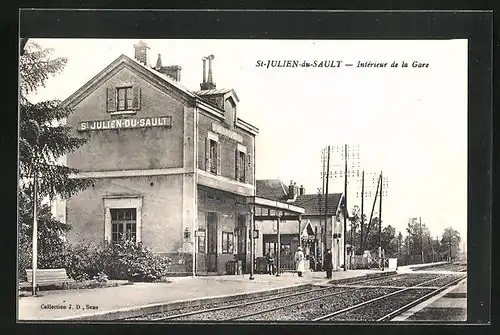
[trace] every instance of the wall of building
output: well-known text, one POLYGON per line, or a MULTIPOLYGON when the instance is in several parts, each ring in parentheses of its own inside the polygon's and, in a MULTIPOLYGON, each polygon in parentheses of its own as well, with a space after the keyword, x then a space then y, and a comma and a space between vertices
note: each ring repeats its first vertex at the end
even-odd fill
MULTIPOLYGON (((222 146, 221 152, 222 156, 221 163, 222 163, 221 172, 221 176, 234 180, 236 176, 235 165, 235 152, 237 148, 237 142, 218 133, 219 142, 222 146)), ((212 130, 212 122, 218 123, 222 122, 213 117, 201 112, 198 119, 198 168, 206 171, 206 140, 208 132, 212 130)), ((251 163, 247 170, 246 180, 248 184, 254 184, 254 136, 236 128, 232 130, 243 136, 243 143, 240 143, 247 148, 247 154, 250 154, 251 163)))
POLYGON ((70 198, 67 202, 67 223, 73 225, 67 240, 73 243, 88 242, 98 244, 104 241, 104 229, 105 221, 104 198, 136 195, 142 197, 142 242, 154 252, 165 254, 176 254, 182 251, 182 175, 161 176, 96 179, 94 185, 70 198))
POLYGON ((174 168, 183 166, 183 140, 184 106, 174 97, 170 96, 136 74, 126 67, 122 68, 109 78, 105 83, 98 87, 76 106, 74 112, 67 118, 67 124, 75 129, 80 121, 103 120, 111 120, 112 116, 106 111, 107 95, 107 88, 112 88, 122 83, 130 83, 141 86, 141 108, 133 117, 172 116, 172 128, 159 127, 109 130, 95 130, 77 134, 87 138, 88 142, 77 151, 68 155, 68 165, 83 171, 93 171, 174 168))
MULTIPOLYGON (((303 216, 301 224, 301 230, 304 228, 308 220, 310 220, 313 232, 317 226, 317 237, 319 240, 319 250, 323 252, 328 248, 333 248, 332 250, 334 261, 337 267, 340 267, 344 262, 343 258, 344 252, 344 237, 332 241, 332 234, 335 233, 341 233, 343 236, 343 215, 334 218, 334 228, 332 232, 332 218, 330 217, 326 226, 326 244, 321 249, 321 243, 322 239, 321 234, 321 226, 324 226, 324 218, 320 218, 317 216, 303 216)), ((259 231, 259 237, 256 243, 256 257, 260 257, 264 256, 265 252, 263 249, 263 235, 273 234, 277 234, 276 221, 256 221, 256 227, 259 231)), ((286 235, 289 234, 299 234, 298 220, 291 221, 281 222, 280 227, 280 234, 286 235)))
MULTIPOLYGON (((246 214, 250 211, 247 206, 242 204, 244 198, 233 195, 226 192, 221 192, 217 190, 203 187, 198 187, 198 218, 197 225, 198 229, 202 229, 207 230, 206 221, 206 215, 209 211, 217 213, 217 272, 220 274, 226 274, 226 263, 234 259, 234 255, 238 252, 236 233, 238 214, 246 214), (223 253, 222 246, 222 232, 228 232, 233 233, 233 253, 223 253)), ((206 265, 205 268, 207 254, 198 253, 198 258, 200 262, 197 267, 197 271, 206 272, 206 265)), ((249 218, 247 215, 245 225, 249 228, 249 218)), ((205 235, 205 252, 207 251, 207 241, 205 235)), ((247 238, 247 247, 250 242, 247 238)))

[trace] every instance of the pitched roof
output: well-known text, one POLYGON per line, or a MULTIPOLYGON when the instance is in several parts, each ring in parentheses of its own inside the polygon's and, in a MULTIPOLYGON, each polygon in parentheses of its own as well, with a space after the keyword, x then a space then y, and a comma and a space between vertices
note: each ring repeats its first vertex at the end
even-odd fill
POLYGON ((334 215, 339 207, 339 204, 342 198, 342 193, 335 193, 331 194, 328 194, 328 198, 320 194, 310 194, 298 195, 294 204, 305 209, 304 215, 325 215, 325 197, 327 200, 327 206, 328 214, 334 215))
MULTIPOLYGON (((202 96, 208 93, 200 94, 194 92, 189 90, 178 82, 166 75, 158 71, 151 67, 140 62, 135 59, 122 54, 96 75, 62 102, 62 106, 67 106, 70 102, 74 101, 79 97, 86 94, 88 89, 95 85, 108 73, 114 68, 123 63, 125 63, 134 66, 139 66, 175 88, 188 96, 188 97, 205 101, 202 96)), ((256 133, 260 130, 253 125, 238 118, 237 121, 246 128, 250 128, 252 132, 256 133)), ((224 91, 226 93, 232 92, 237 99, 237 97, 233 89, 222 89, 214 91, 224 91)))
POLYGON ((204 97, 214 96, 230 94, 232 95, 235 102, 239 102, 239 99, 234 89, 222 88, 220 89, 215 89, 203 90, 195 92, 194 93, 199 96, 204 97))
POLYGON ((264 198, 274 200, 284 200, 287 198, 288 190, 287 186, 279 179, 269 179, 265 180, 256 180, 256 196, 264 198))
POLYGON ((315 194, 310 194, 298 195, 294 202, 287 201, 288 197, 288 186, 278 179, 270 179, 266 180, 256 180, 256 196, 273 200, 284 201, 305 209, 304 215, 325 215, 325 197, 327 200, 327 206, 328 214, 333 215, 336 213, 342 198, 342 193, 330 193, 327 198, 323 195, 315 194))
POLYGON ((222 89, 218 89, 204 90, 195 92, 196 94, 201 95, 210 95, 225 94, 231 91, 231 89, 228 89, 224 88, 222 89))

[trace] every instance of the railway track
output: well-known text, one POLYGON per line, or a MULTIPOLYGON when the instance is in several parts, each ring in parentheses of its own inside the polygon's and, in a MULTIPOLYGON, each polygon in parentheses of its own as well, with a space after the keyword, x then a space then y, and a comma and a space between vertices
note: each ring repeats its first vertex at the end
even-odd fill
POLYGON ((311 289, 304 289, 298 292, 280 294, 255 300, 241 300, 209 308, 200 308, 184 311, 173 311, 169 314, 147 319, 151 321, 268 321, 347 321, 364 320, 383 321, 392 318, 410 308, 414 305, 434 295, 465 278, 465 275, 449 274, 396 274, 378 278, 353 281, 330 286, 311 289))
POLYGON ((440 271, 461 272, 466 272, 467 270, 467 266, 463 264, 438 264, 440 265, 426 266, 412 269, 414 270, 412 271, 418 272, 422 272, 427 271, 425 272, 440 271))
MULTIPOLYGON (((217 304, 220 306, 215 306, 208 308, 196 308, 185 312, 177 310, 170 311, 169 315, 165 315, 158 317, 149 317, 148 320, 153 321, 181 320, 192 316, 201 315, 208 313, 251 306, 259 304, 272 303, 281 299, 298 297, 305 294, 312 295, 316 295, 321 297, 324 292, 331 291, 333 287, 327 286, 329 287, 324 287, 309 289, 302 289, 292 293, 275 294, 270 297, 264 297, 264 298, 251 301, 244 301, 247 299, 239 299, 238 301, 229 304, 223 303, 217 304)), ((359 284, 371 281, 377 281, 398 276, 397 274, 390 275, 377 278, 367 279, 355 281, 353 283, 359 284)), ((133 318, 136 320, 141 318, 133 318)))

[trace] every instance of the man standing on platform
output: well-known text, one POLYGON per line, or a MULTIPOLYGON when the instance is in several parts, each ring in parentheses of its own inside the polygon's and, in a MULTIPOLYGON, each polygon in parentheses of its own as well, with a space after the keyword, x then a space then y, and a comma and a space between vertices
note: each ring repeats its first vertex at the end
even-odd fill
POLYGON ((331 279, 332 277, 332 271, 333 267, 332 254, 331 249, 327 249, 327 251, 324 258, 324 269, 326 272, 326 278, 331 279))

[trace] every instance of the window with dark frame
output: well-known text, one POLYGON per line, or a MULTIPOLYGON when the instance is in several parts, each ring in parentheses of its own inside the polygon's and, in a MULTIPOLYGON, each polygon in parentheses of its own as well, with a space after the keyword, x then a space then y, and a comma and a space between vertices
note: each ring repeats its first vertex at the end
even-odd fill
POLYGON ((137 212, 136 208, 121 208, 117 209, 110 209, 111 219, 111 242, 115 243, 126 240, 136 241, 137 216, 137 212))
POLYGON ((231 232, 222 232, 222 253, 225 254, 231 254, 234 252, 233 237, 233 233, 231 232))

